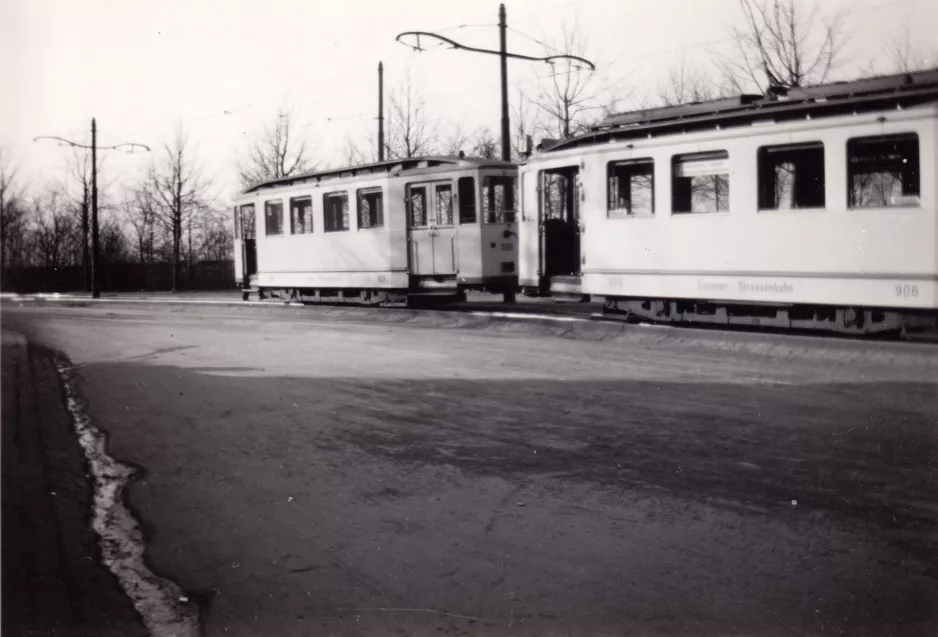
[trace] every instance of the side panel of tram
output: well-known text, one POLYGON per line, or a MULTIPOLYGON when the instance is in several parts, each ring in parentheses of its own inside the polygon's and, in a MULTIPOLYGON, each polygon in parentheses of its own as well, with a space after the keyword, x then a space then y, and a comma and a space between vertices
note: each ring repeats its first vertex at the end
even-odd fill
POLYGON ((402 171, 398 174, 383 173, 277 186, 246 194, 235 209, 236 279, 241 286, 276 295, 302 298, 311 295, 318 297, 370 296, 370 292, 420 293, 459 292, 464 289, 513 290, 517 284, 517 237, 514 228, 514 168, 437 168, 433 170, 402 171), (253 228, 257 239, 252 242, 247 220, 252 209, 256 212, 253 228), (251 258, 252 244, 257 255, 251 258))
MULTIPOLYGON (((733 312, 733 303, 790 308, 781 320, 828 321, 865 331, 877 321, 887 325, 886 311, 927 312, 930 321, 938 304, 938 110, 934 105, 877 112, 638 139, 541 154, 519 169, 522 185, 521 260, 519 283, 523 289, 560 296, 594 295, 626 304, 630 311, 646 309, 662 320, 675 320, 674 313, 733 312)), ((766 309, 766 316, 782 316, 766 309)))

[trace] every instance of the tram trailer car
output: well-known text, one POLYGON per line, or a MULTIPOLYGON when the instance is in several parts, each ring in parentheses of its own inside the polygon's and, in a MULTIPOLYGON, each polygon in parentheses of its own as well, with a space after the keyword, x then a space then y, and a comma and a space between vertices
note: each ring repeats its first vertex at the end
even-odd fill
POLYGON ((669 322, 682 321, 756 325, 860 333, 934 327, 938 321, 938 205, 936 148, 938 144, 938 72, 932 71, 790 90, 787 95, 749 96, 614 115, 582 136, 544 144, 520 167, 521 199, 519 283, 526 294, 548 294, 569 299, 602 298, 605 311, 630 320, 669 322))
POLYGON ((516 165, 494 160, 446 157, 423 157, 317 172, 265 182, 247 189, 235 204, 235 278, 247 301, 250 294, 306 302, 373 304, 426 299, 465 299, 465 290, 474 289, 503 294, 512 301, 517 285, 516 165))

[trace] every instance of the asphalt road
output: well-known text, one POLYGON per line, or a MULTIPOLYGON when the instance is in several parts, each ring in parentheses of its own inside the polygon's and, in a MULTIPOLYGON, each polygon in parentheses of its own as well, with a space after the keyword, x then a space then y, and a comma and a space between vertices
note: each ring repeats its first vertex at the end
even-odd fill
POLYGON ((444 329, 430 325, 315 320, 307 316, 245 314, 222 309, 20 308, 4 305, 3 325, 67 354, 78 368, 82 391, 97 425, 111 434, 111 455, 145 469, 129 500, 147 530, 149 562, 201 602, 205 635, 583 635, 938 635, 938 347, 900 343, 864 343, 818 338, 743 335, 631 328, 617 338, 561 339, 529 330, 444 329))

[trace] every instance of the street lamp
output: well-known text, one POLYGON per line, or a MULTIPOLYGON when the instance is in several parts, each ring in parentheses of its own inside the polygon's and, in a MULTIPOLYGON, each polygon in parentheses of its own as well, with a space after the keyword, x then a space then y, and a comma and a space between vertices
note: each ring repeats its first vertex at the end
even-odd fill
POLYGON ((422 50, 420 46, 420 38, 425 37, 438 40, 451 46, 451 48, 500 56, 501 94, 501 141, 502 161, 511 161, 510 133, 508 99, 507 58, 513 58, 551 63, 555 60, 564 59, 579 62, 587 66, 591 70, 595 70, 593 63, 581 57, 563 54, 553 56, 539 57, 508 53, 506 49, 506 33, 507 27, 505 5, 501 3, 499 10, 500 50, 496 51, 466 46, 446 37, 434 33, 418 31, 410 31, 401 33, 396 37, 397 41, 418 51, 422 50), (416 39, 416 46, 403 42, 401 38, 413 35, 416 39))
MULTIPOLYGON (((96 156, 98 148, 96 141, 96 121, 93 117, 91 126, 92 142, 90 146, 82 144, 57 136, 41 136, 34 138, 34 142, 41 140, 54 140, 76 148, 90 149, 92 153, 92 257, 91 262, 92 270, 91 293, 93 298, 100 298, 98 266, 99 238, 98 229, 97 182, 97 167, 96 156)), ((101 150, 115 150, 125 147, 130 148, 128 152, 133 153, 135 148, 139 147, 148 152, 152 150, 147 146, 139 143, 128 142, 110 146, 100 147, 101 150)))

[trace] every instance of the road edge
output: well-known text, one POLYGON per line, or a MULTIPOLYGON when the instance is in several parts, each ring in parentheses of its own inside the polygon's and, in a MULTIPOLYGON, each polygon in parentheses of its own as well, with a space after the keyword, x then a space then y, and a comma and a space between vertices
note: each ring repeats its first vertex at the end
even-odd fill
POLYGON ((112 572, 142 618, 145 626, 152 637, 196 637, 200 634, 199 611, 197 605, 189 599, 177 584, 153 573, 145 563, 146 548, 143 531, 126 502, 126 488, 138 473, 137 469, 114 459, 107 452, 107 435, 95 426, 85 408, 86 404, 79 393, 75 368, 63 353, 50 349, 54 358, 54 362, 66 399, 66 405, 77 437, 94 480, 92 526, 98 537, 103 564, 112 572))

